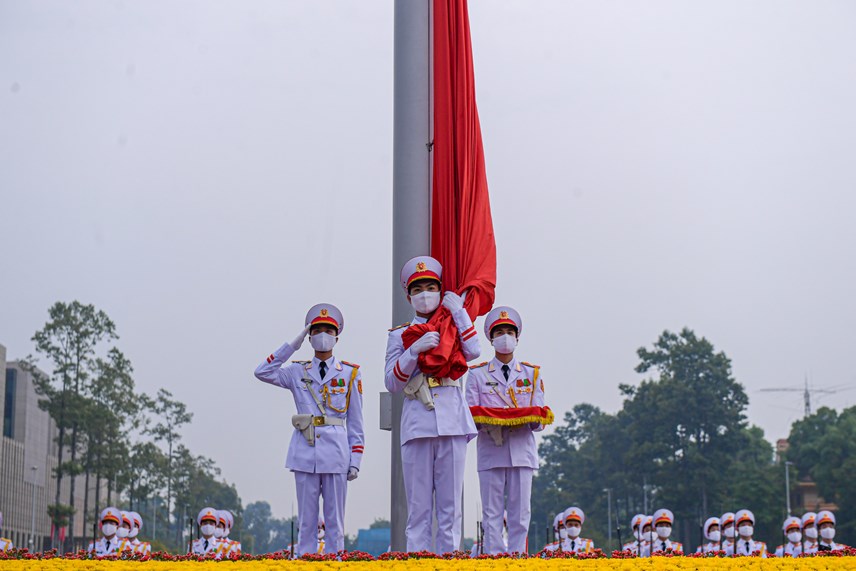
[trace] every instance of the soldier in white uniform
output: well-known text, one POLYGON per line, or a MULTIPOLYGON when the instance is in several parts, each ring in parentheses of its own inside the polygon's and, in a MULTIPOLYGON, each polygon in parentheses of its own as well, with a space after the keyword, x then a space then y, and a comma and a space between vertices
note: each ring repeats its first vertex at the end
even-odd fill
POLYGON ((801 523, 800 518, 790 516, 785 519, 782 527, 783 533, 787 538, 788 542, 782 545, 778 546, 775 552, 775 557, 796 557, 803 554, 804 550, 802 542, 801 523))
POLYGON ((138 539, 138 535, 142 527, 143 523, 141 516, 138 512, 133 512, 129 512, 133 524, 129 536, 132 546, 133 552, 143 555, 149 555, 151 552, 151 544, 148 542, 143 542, 138 539))
MULTIPOLYGON (((386 351, 385 386, 390 393, 405 392, 401 423, 401 449, 403 474, 408 506, 408 518, 406 530, 408 551, 432 551, 432 513, 436 510, 437 526, 436 553, 451 552, 460 549, 463 481, 467 442, 478 433, 465 400, 460 379, 427 377, 418 367, 418 355, 439 346, 440 334, 434 331, 427 332, 405 349, 402 336, 408 326, 427 323, 441 303, 441 290, 442 268, 438 261, 428 256, 418 256, 405 263, 400 275, 401 285, 416 313, 412 321, 390 331, 386 351)), ((464 358, 468 361, 477 358, 480 351, 477 333, 463 304, 463 297, 447 291, 441 304, 450 312, 458 331, 464 358)))
POLYGON ((820 535, 820 539, 817 546, 818 551, 839 551, 843 550, 845 545, 834 542, 836 521, 835 515, 831 511, 823 510, 817 513, 817 525, 820 535))
MULTIPOLYGON (((13 543, 10 539, 0 537, 0 552, 4 552, 10 550, 14 548, 13 543)), ((2 524, 3 520, 2 516, 2 512, 0 512, 0 529, 2 529, 2 524)))
POLYGON ((133 551, 133 543, 130 538, 130 534, 133 526, 133 523, 130 512, 125 511, 121 511, 121 523, 117 531, 117 535, 119 542, 116 551, 120 553, 127 551, 133 551))
POLYGON ((631 553, 638 556, 641 550, 641 547, 644 542, 642 530, 642 525, 646 518, 645 514, 636 514, 631 520, 630 527, 634 540, 626 543, 622 546, 622 551, 631 553))
POLYGON ((593 540, 580 537, 582 526, 585 520, 585 514, 579 507, 570 507, 564 512, 565 528, 567 536, 562 543, 562 552, 578 554, 585 553, 591 553, 594 549, 593 540))
POLYGON ((734 522, 735 514, 732 512, 725 512, 720 518, 720 526, 722 538, 722 546, 721 550, 728 556, 732 556, 734 551, 734 540, 736 533, 734 522))
POLYGON ((298 537, 297 556, 316 552, 319 498, 323 497, 324 519, 332 524, 324 552, 335 553, 344 549, 344 516, 347 482, 357 478, 364 450, 364 438, 362 404, 362 387, 359 366, 333 357, 333 348, 344 329, 344 319, 339 309, 330 304, 317 304, 310 309, 305 320, 306 327, 294 341, 284 344, 256 368, 255 376, 263 381, 292 391, 298 414, 292 416, 293 432, 285 466, 294 473, 298 500, 298 537), (286 362, 301 346, 308 332, 315 355, 311 361, 286 362))
POLYGON ((816 520, 817 514, 814 512, 807 512, 801 517, 802 531, 805 538, 803 547, 806 554, 813 554, 817 552, 818 548, 818 530, 816 524, 816 520))
POLYGON ((98 557, 116 554, 119 543, 117 532, 121 523, 121 511, 115 507, 111 506, 102 510, 99 521, 102 537, 94 542, 90 542, 87 551, 94 554, 98 557))
POLYGON ((740 556, 746 556, 753 555, 763 558, 767 558, 767 544, 753 539, 755 518, 753 513, 750 510, 742 509, 735 514, 735 522, 737 529, 738 537, 736 545, 735 553, 740 556))
POLYGON ((716 517, 710 517, 705 522, 703 526, 703 532, 707 542, 697 548, 696 552, 706 554, 711 553, 715 553, 722 550, 722 540, 720 528, 720 519, 716 517))
POLYGON ((652 539, 653 543, 648 546, 649 557, 651 553, 669 553, 677 555, 683 555, 683 545, 679 542, 669 540, 671 534, 674 520, 674 515, 669 509, 660 509, 655 511, 652 518, 653 522, 654 533, 652 539))
POLYGON ((217 510, 210 507, 205 507, 198 514, 197 521, 199 528, 200 537, 192 542, 191 547, 191 552, 196 555, 215 555, 220 541, 215 537, 215 533, 217 522, 217 510))
POLYGON ((544 551, 557 551, 561 541, 560 529, 559 526, 561 521, 562 528, 564 528, 563 516, 561 513, 555 515, 552 526, 553 533, 554 537, 554 541, 545 545, 544 551))
POLYGON ((242 547, 241 542, 229 538, 231 531, 234 526, 234 517, 229 510, 220 510, 222 511, 226 521, 224 532, 223 540, 231 545, 231 549, 230 554, 241 556, 242 552, 242 547))
MULTIPOLYGON (((509 553, 524 553, 530 520, 531 489, 534 471, 538 468, 538 456, 534 433, 545 428, 539 422, 523 426, 511 427, 480 425, 477 441, 478 471, 485 529, 485 553, 492 554, 506 552, 501 540, 502 529, 498 520, 505 509, 508 513, 509 553)), ((510 307, 496 307, 486 315, 484 331, 494 348, 495 356, 491 361, 472 367, 466 381, 466 398, 469 406, 476 406, 507 409, 532 406, 544 406, 544 386, 539 367, 517 359, 515 351, 519 337, 522 333, 522 320, 518 312, 510 307)))

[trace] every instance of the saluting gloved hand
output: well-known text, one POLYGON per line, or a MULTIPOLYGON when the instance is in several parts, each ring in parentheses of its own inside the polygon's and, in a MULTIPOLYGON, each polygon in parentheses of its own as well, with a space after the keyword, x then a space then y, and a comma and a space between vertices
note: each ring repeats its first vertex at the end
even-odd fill
POLYGON ((290 345, 294 351, 297 351, 302 345, 311 327, 311 324, 306 326, 304 330, 290 343, 290 345))
POLYGON ((358 478, 359 469, 355 467, 351 466, 348 471, 347 478, 348 481, 352 481, 358 478))
POLYGON ((466 297, 466 292, 460 296, 453 292, 446 291, 441 304, 453 314, 462 309, 464 305, 464 301, 466 297))
POLYGON ((440 341, 440 336, 438 332, 427 332, 411 345, 409 349, 415 355, 417 355, 434 348, 438 346, 440 341))

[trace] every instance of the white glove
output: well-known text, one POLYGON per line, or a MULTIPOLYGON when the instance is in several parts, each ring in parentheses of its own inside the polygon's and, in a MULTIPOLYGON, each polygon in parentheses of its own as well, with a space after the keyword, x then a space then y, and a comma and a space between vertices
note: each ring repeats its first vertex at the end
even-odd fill
POLYGON ((304 330, 289 344, 295 352, 301 347, 311 327, 311 324, 306 326, 304 330))
POLYGON ((348 471, 347 478, 348 481, 352 481, 358 478, 359 469, 355 467, 351 466, 348 471))
POLYGON ((463 308, 466 296, 466 292, 460 296, 453 292, 447 291, 444 295, 442 302, 443 306, 453 314, 463 308))
POLYGON ((440 340, 440 336, 438 332, 427 332, 410 346, 409 350, 415 355, 417 355, 429 350, 433 349, 439 345, 440 340))

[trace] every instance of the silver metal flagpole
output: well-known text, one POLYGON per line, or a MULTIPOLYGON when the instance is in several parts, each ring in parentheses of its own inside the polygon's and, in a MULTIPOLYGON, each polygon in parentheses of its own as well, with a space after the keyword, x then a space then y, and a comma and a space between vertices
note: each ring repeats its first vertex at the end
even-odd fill
MULTIPOLYGON (((400 290, 399 272, 404 262, 416 255, 430 254, 431 175, 432 105, 431 0, 396 0, 394 7, 394 66, 393 191, 392 326, 411 320, 413 310, 400 290)), ((405 528, 407 517, 407 507, 400 450, 401 438, 400 427, 403 393, 381 397, 391 400, 391 549, 398 551, 406 550, 405 528)))

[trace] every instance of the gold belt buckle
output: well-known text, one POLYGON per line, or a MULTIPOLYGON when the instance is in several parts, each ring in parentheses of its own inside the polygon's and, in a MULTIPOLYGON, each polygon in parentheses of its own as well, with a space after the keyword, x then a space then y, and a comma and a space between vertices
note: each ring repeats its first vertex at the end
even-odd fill
POLYGON ((325 418, 321 416, 314 416, 313 418, 313 422, 314 426, 324 426, 325 424, 325 418))
POLYGON ((441 380, 436 378, 437 377, 428 377, 427 380, 428 386, 431 388, 435 388, 441 386, 441 380))

